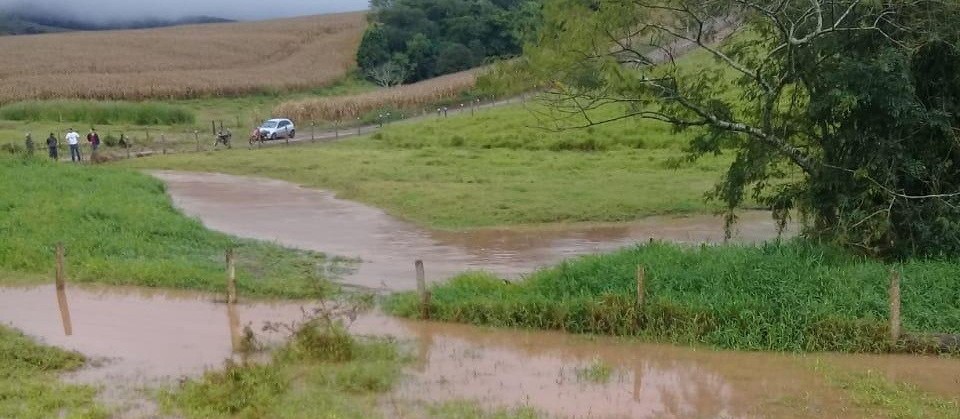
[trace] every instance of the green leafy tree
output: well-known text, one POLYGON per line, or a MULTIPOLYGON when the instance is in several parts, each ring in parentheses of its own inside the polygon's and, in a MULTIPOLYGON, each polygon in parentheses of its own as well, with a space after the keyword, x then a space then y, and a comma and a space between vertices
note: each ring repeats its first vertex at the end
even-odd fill
POLYGON ((383 28, 378 25, 373 25, 365 32, 358 50, 357 57, 358 66, 362 69, 371 69, 384 64, 390 59, 390 53, 383 28))
POLYGON ((372 24, 362 41, 358 54, 358 64, 365 73, 386 63, 395 54, 402 54, 409 58, 411 70, 406 81, 415 81, 467 68, 481 63, 486 59, 504 58, 520 55, 527 31, 537 27, 536 22, 539 18, 540 0, 378 0, 371 3, 372 11, 369 18, 372 24))
POLYGON ((411 72, 410 77, 417 80, 430 78, 436 75, 436 65, 438 50, 434 42, 421 33, 417 33, 407 42, 406 49, 411 64, 411 72))
POLYGON ((877 256, 960 255, 960 80, 959 7, 955 1, 911 0, 553 0, 547 3, 539 47, 531 51, 532 72, 555 88, 549 93, 557 110, 568 113, 564 127, 582 127, 630 117, 655 119, 696 134, 688 149, 692 159, 705 154, 733 153, 733 162, 710 196, 727 204, 729 224, 735 221, 734 211, 749 197, 770 207, 782 224, 794 213, 800 213, 809 236, 833 240, 877 256), (594 120, 592 110, 601 106, 623 109, 613 118, 594 120), (678 55, 692 51, 691 61, 708 56, 709 60, 690 66, 678 55))

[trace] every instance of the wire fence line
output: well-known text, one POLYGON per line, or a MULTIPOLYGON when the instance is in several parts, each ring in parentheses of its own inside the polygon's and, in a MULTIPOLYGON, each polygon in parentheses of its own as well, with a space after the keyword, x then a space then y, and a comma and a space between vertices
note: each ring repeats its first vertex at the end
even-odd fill
MULTIPOLYGON (((441 120, 457 115, 474 115, 481 111, 518 103, 524 103, 534 94, 524 94, 519 96, 499 100, 495 99, 485 101, 477 100, 450 105, 438 106, 411 111, 403 111, 399 115, 386 111, 373 118, 373 122, 358 120, 351 123, 311 122, 298 124, 294 138, 260 141, 250 141, 253 126, 243 127, 239 117, 233 124, 225 124, 221 121, 213 121, 212 126, 202 131, 195 129, 158 129, 147 127, 126 130, 113 127, 100 131, 101 145, 95 154, 91 146, 81 139, 81 152, 85 160, 104 161, 172 154, 210 152, 233 148, 257 149, 329 142, 372 134, 391 124, 437 119, 441 120), (220 131, 229 133, 231 137, 227 145, 217 140, 220 131)), ((0 144, 0 150, 12 153, 24 153, 47 154, 46 137, 34 138, 30 140, 0 144)), ((70 161, 69 150, 63 139, 63 133, 58 134, 58 154, 61 161, 70 161)))

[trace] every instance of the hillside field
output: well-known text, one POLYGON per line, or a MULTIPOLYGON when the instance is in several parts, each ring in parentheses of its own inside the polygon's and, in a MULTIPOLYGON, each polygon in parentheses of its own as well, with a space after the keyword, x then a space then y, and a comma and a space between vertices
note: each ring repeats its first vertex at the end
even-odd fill
POLYGON ((157 29, 51 34, 0 38, 0 48, 6 57, 0 65, 0 104, 37 99, 124 99, 128 100, 184 98, 233 95, 271 91, 303 90, 328 85, 345 77, 355 66, 355 51, 366 26, 365 13, 346 13, 267 21, 196 25, 157 29))

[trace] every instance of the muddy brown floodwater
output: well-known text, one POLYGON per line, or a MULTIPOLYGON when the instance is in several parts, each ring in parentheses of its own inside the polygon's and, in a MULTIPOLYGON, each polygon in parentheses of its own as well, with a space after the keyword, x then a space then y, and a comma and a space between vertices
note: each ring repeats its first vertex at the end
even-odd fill
MULTIPOLYGON (((606 225, 570 225, 541 228, 479 229, 460 231, 440 231, 425 229, 397 219, 376 208, 337 198, 330 192, 302 187, 283 181, 227 175, 158 171, 151 174, 165 181, 175 204, 187 214, 198 218, 209 228, 238 236, 278 242, 284 245, 363 260, 358 269, 344 278, 343 282, 364 287, 392 290, 414 289, 413 261, 420 258, 425 262, 428 281, 441 281, 466 270, 484 270, 512 279, 573 256, 611 250, 647 241, 651 238, 688 243, 717 242, 723 239, 722 219, 714 216, 650 217, 637 222, 606 225)), ((776 227, 768 212, 748 211, 741 214, 735 240, 751 242, 776 238, 776 227)))
MULTIPOLYGON (((351 328, 357 334, 397 337, 414 354, 414 360, 401 384, 383 402, 386 417, 409 415, 408 406, 447 401, 473 400, 488 408, 528 406, 550 415, 562 417, 829 417, 862 415, 810 366, 819 360, 833 366, 878 371, 893 380, 904 380, 936 394, 956 398, 960 365, 956 360, 913 356, 794 355, 732 352, 638 343, 614 338, 575 336, 551 332, 494 330, 461 325, 405 321, 373 313, 361 317, 351 328), (602 365, 610 369, 609 379, 596 383, 577 373, 593 365, 602 365)), ((257 331, 264 322, 299 320, 303 302, 245 302, 233 308, 214 302, 220 295, 132 288, 67 287, 74 334, 64 336, 55 289, 51 286, 0 289, 0 320, 50 344, 80 351, 95 360, 93 366, 68 375, 70 381, 104 385, 103 398, 124 417, 154 414, 149 397, 137 389, 174 383, 180 376, 196 376, 208 369, 221 367, 226 359, 234 357, 233 344, 238 328, 250 323, 257 331)))

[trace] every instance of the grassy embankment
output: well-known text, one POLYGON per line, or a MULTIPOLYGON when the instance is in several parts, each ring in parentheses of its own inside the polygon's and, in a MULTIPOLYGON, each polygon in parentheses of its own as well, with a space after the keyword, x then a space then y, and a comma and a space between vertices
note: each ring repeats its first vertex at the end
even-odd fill
POLYGON ((725 157, 709 157, 694 163, 683 161, 680 149, 687 139, 673 135, 665 124, 641 121, 625 121, 588 130, 551 132, 539 128, 536 116, 518 105, 442 119, 395 124, 372 136, 329 145, 293 147, 154 157, 119 163, 130 167, 219 172, 270 177, 333 190, 341 197, 365 202, 383 208, 395 215, 432 227, 456 228, 560 222, 603 221, 627 221, 650 215, 710 212, 714 208, 703 201, 703 193, 711 188, 727 161, 725 157))
MULTIPOLYGON (((888 286, 891 266, 850 255, 840 250, 799 242, 756 247, 722 246, 692 248, 656 243, 607 254, 580 258, 535 273, 520 283, 509 284, 485 274, 466 273, 432 289, 431 311, 435 319, 483 325, 564 330, 569 332, 638 336, 652 340, 713 345, 720 348, 753 350, 881 352, 902 349, 925 349, 913 343, 907 348, 892 347, 888 337, 888 286), (645 267, 645 303, 642 309, 637 308, 636 266, 645 267)), ((903 319, 905 331, 916 333, 960 333, 960 286, 955 279, 960 273, 960 265, 953 261, 910 261, 894 268, 902 270, 903 319)), ((409 293, 393 297, 387 305, 391 312, 403 316, 418 316, 417 298, 409 293)))
POLYGON ((339 263, 319 254, 293 250, 262 242, 235 239, 206 229, 198 221, 187 218, 174 209, 161 182, 139 173, 117 168, 78 166, 0 155, 0 238, 0 284, 49 282, 53 266, 55 243, 63 241, 67 249, 67 272, 70 281, 220 291, 224 281, 223 255, 226 248, 236 246, 238 257, 238 286, 242 294, 268 296, 301 297, 313 295, 328 282, 318 274, 317 264, 339 263))
POLYGON ((78 354, 36 344, 18 332, 0 326, 0 418, 25 418, 23 419, 56 417, 79 418, 107 418, 106 412, 94 402, 95 389, 85 386, 63 384, 57 379, 57 374, 79 368, 84 362, 84 358, 78 354))

